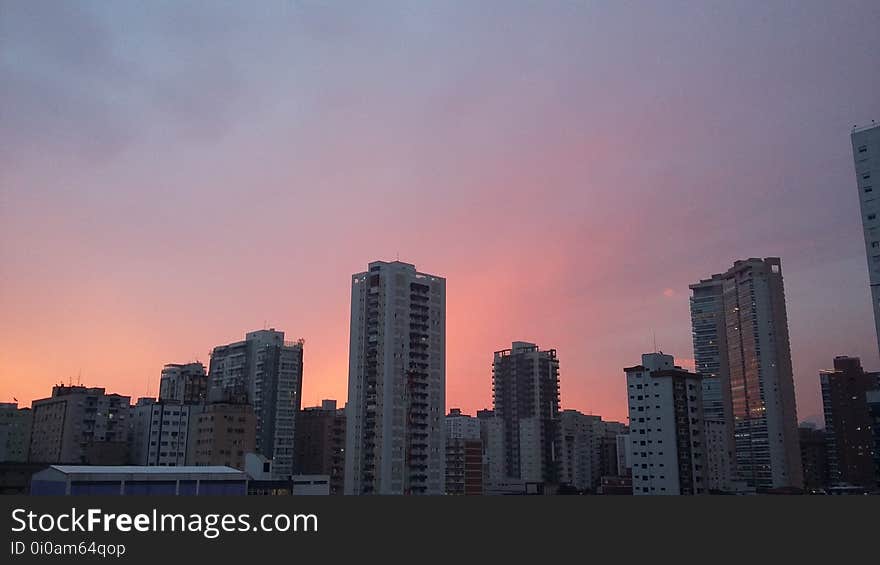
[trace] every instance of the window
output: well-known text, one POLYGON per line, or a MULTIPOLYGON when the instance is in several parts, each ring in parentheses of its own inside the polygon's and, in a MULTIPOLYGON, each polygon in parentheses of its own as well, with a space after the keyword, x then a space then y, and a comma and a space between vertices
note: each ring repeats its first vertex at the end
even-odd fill
POLYGON ((864 188, 864 192, 867 193, 871 193, 873 189, 872 186, 867 186, 865 187, 864 188))
POLYGON ((867 151, 867 145, 863 145, 858 147, 858 153, 866 153, 867 151))
POLYGON ((876 241, 874 241, 871 243, 871 247, 874 248, 880 247, 880 242, 876 241))
POLYGON ((876 218, 876 214, 869 214, 867 217, 868 220, 875 220, 876 218))

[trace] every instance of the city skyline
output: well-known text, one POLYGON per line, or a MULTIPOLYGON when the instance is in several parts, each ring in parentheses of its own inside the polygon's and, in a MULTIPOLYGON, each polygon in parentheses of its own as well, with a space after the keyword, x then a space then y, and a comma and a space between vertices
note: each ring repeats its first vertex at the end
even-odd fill
POLYGON ((204 20, 196 9, 6 3, 0 29, 9 46, 0 59, 4 116, 0 147, 0 312, 0 401, 44 399, 53 384, 73 378, 126 396, 156 396, 163 365, 208 359, 211 348, 269 326, 305 339, 303 407, 347 398, 350 274, 372 260, 397 258, 448 279, 446 405, 471 413, 491 406, 491 354, 520 338, 559 350, 561 406, 622 421, 627 413, 620 368, 657 345, 693 369, 688 285, 743 258, 780 256, 784 263, 798 418, 823 421, 817 376, 838 355, 859 356, 866 370, 879 369, 849 135, 851 126, 880 118, 880 73, 870 56, 880 50, 871 15, 880 15, 876 2, 853 3, 853 10, 834 12, 822 3, 804 3, 793 13, 782 6, 506 6, 503 12, 459 4, 424 8, 383 5, 373 12, 319 5, 265 5, 262 11, 220 6, 204 20))

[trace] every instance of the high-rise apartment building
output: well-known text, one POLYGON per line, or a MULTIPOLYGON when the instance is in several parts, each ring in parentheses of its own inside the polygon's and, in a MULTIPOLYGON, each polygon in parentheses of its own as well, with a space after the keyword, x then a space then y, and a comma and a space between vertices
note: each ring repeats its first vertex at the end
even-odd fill
POLYGON ((559 482, 558 456, 560 447, 559 410, 559 363, 555 349, 541 350, 536 344, 525 342, 512 342, 512 348, 495 352, 493 367, 493 398, 495 415, 503 421, 504 431, 504 467, 506 477, 519 479, 525 482, 540 482, 554 484, 559 482))
POLYGON ((444 278, 417 272, 415 266, 406 262, 371 262, 367 271, 353 275, 352 283, 345 483, 345 494, 443 494, 445 486, 445 364, 446 282, 444 278))
POLYGON ((0 403, 0 462, 11 462, 22 463, 28 461, 28 451, 31 434, 32 412, 30 408, 19 408, 17 403, 0 403))
POLYGON ((704 494, 708 492, 706 473, 707 460, 705 450, 702 391, 699 374, 691 373, 675 365, 673 356, 660 353, 643 354, 641 365, 625 368, 629 411, 633 494, 639 495, 667 495, 704 494))
POLYGON ((211 357, 209 375, 209 401, 215 401, 231 397, 239 398, 243 395, 253 407, 256 417, 256 451, 272 460, 273 472, 278 479, 288 479, 294 473, 294 450, 295 420, 301 406, 301 399, 303 368, 303 341, 290 342, 284 340, 284 332, 273 329, 247 332, 245 340, 227 345, 215 347, 211 357))
POLYGON ((798 437, 795 398, 781 261, 777 258, 751 259, 736 262, 726 273, 715 275, 692 286, 691 306, 696 369, 712 381, 702 387, 710 399, 703 402, 709 420, 722 421, 732 450, 733 479, 758 490, 789 487, 801 488, 803 482, 798 437))
POLYGON ((161 372, 159 398, 159 402, 174 402, 188 404, 204 403, 207 399, 207 392, 208 378, 204 365, 198 362, 183 364, 166 364, 161 372))
POLYGON ((692 292, 690 303, 695 369, 702 377, 701 382, 707 442, 707 455, 709 459, 710 473, 708 477, 709 488, 713 490, 729 490, 735 471, 735 445, 733 409, 729 376, 729 368, 723 295, 723 275, 715 275, 689 287, 692 292))
POLYGON ((873 388, 873 378, 863 370, 859 358, 839 356, 833 360, 834 369, 820 372, 820 380, 823 402, 829 477, 832 484, 859 486, 869 488, 875 487, 874 462, 874 441, 872 433, 872 423, 866 394, 873 388))
POLYGON ((702 375, 704 414, 707 419, 724 421, 728 422, 732 421, 726 339, 725 313, 723 301, 723 275, 715 275, 711 278, 689 286, 692 292, 690 301, 695 367, 696 372, 702 375))
POLYGON ((330 483, 330 495, 340 495, 344 493, 345 448, 346 422, 344 409, 338 409, 335 400, 323 400, 321 406, 304 408, 297 417, 295 443, 295 467, 297 475, 328 475, 330 483))
POLYGON ((131 408, 129 425, 131 430, 130 435, 129 456, 131 464, 141 466, 187 466, 187 450, 191 412, 196 413, 201 406, 170 402, 156 402, 151 399, 139 399, 138 403, 131 408))
POLYGON ((446 494, 455 495, 480 495, 484 493, 483 480, 483 446, 481 436, 480 422, 477 418, 463 414, 460 409, 452 408, 446 418, 446 475, 445 482, 446 494))
POLYGON ((128 421, 130 397, 116 394, 106 394, 104 388, 60 385, 53 387, 51 398, 35 400, 32 404, 32 427, 28 461, 36 462, 98 465, 124 465, 128 458, 128 421))
POLYGON ((869 279, 878 343, 880 349, 880 216, 880 202, 877 198, 880 193, 880 145, 880 124, 873 123, 869 126, 857 127, 852 130, 851 137, 860 208, 868 267, 869 279))
MULTIPOLYGON (((586 415, 576 410, 569 410, 560 412, 560 447, 558 455, 560 484, 569 486, 581 491, 591 491, 599 486, 602 474, 603 450, 605 435, 605 427, 600 416, 586 415)), ((615 457, 614 465, 616 469, 617 462, 615 457)), ((614 439, 616 453, 616 435, 614 439)))

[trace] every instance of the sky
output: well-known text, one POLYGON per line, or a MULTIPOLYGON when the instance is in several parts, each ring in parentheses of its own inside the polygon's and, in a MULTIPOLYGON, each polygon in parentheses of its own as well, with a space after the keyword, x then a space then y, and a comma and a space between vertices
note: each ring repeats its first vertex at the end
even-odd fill
POLYGON ((375 260, 402 260, 447 279, 447 405, 471 412, 491 405, 492 353, 522 339, 559 351, 562 406, 620 421, 627 414, 623 369, 657 346, 692 367, 688 284, 729 268, 737 258, 780 256, 783 260, 799 419, 821 419, 818 373, 837 355, 858 355, 869 369, 879 369, 850 141, 851 128, 880 118, 880 2, 868 1, 460 2, 169 2, 0 0, 0 400, 27 405, 60 382, 79 382, 135 397, 156 394, 163 364, 208 359, 211 347, 243 339, 245 332, 271 326, 305 341, 303 406, 346 397, 351 276, 375 260))

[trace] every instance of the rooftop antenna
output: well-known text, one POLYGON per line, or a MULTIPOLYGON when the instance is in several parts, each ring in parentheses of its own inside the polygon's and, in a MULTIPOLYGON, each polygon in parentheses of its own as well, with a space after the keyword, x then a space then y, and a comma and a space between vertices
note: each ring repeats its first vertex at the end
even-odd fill
POLYGON ((654 330, 652 328, 653 351, 655 353, 657 353, 658 352, 656 339, 656 334, 654 330))

